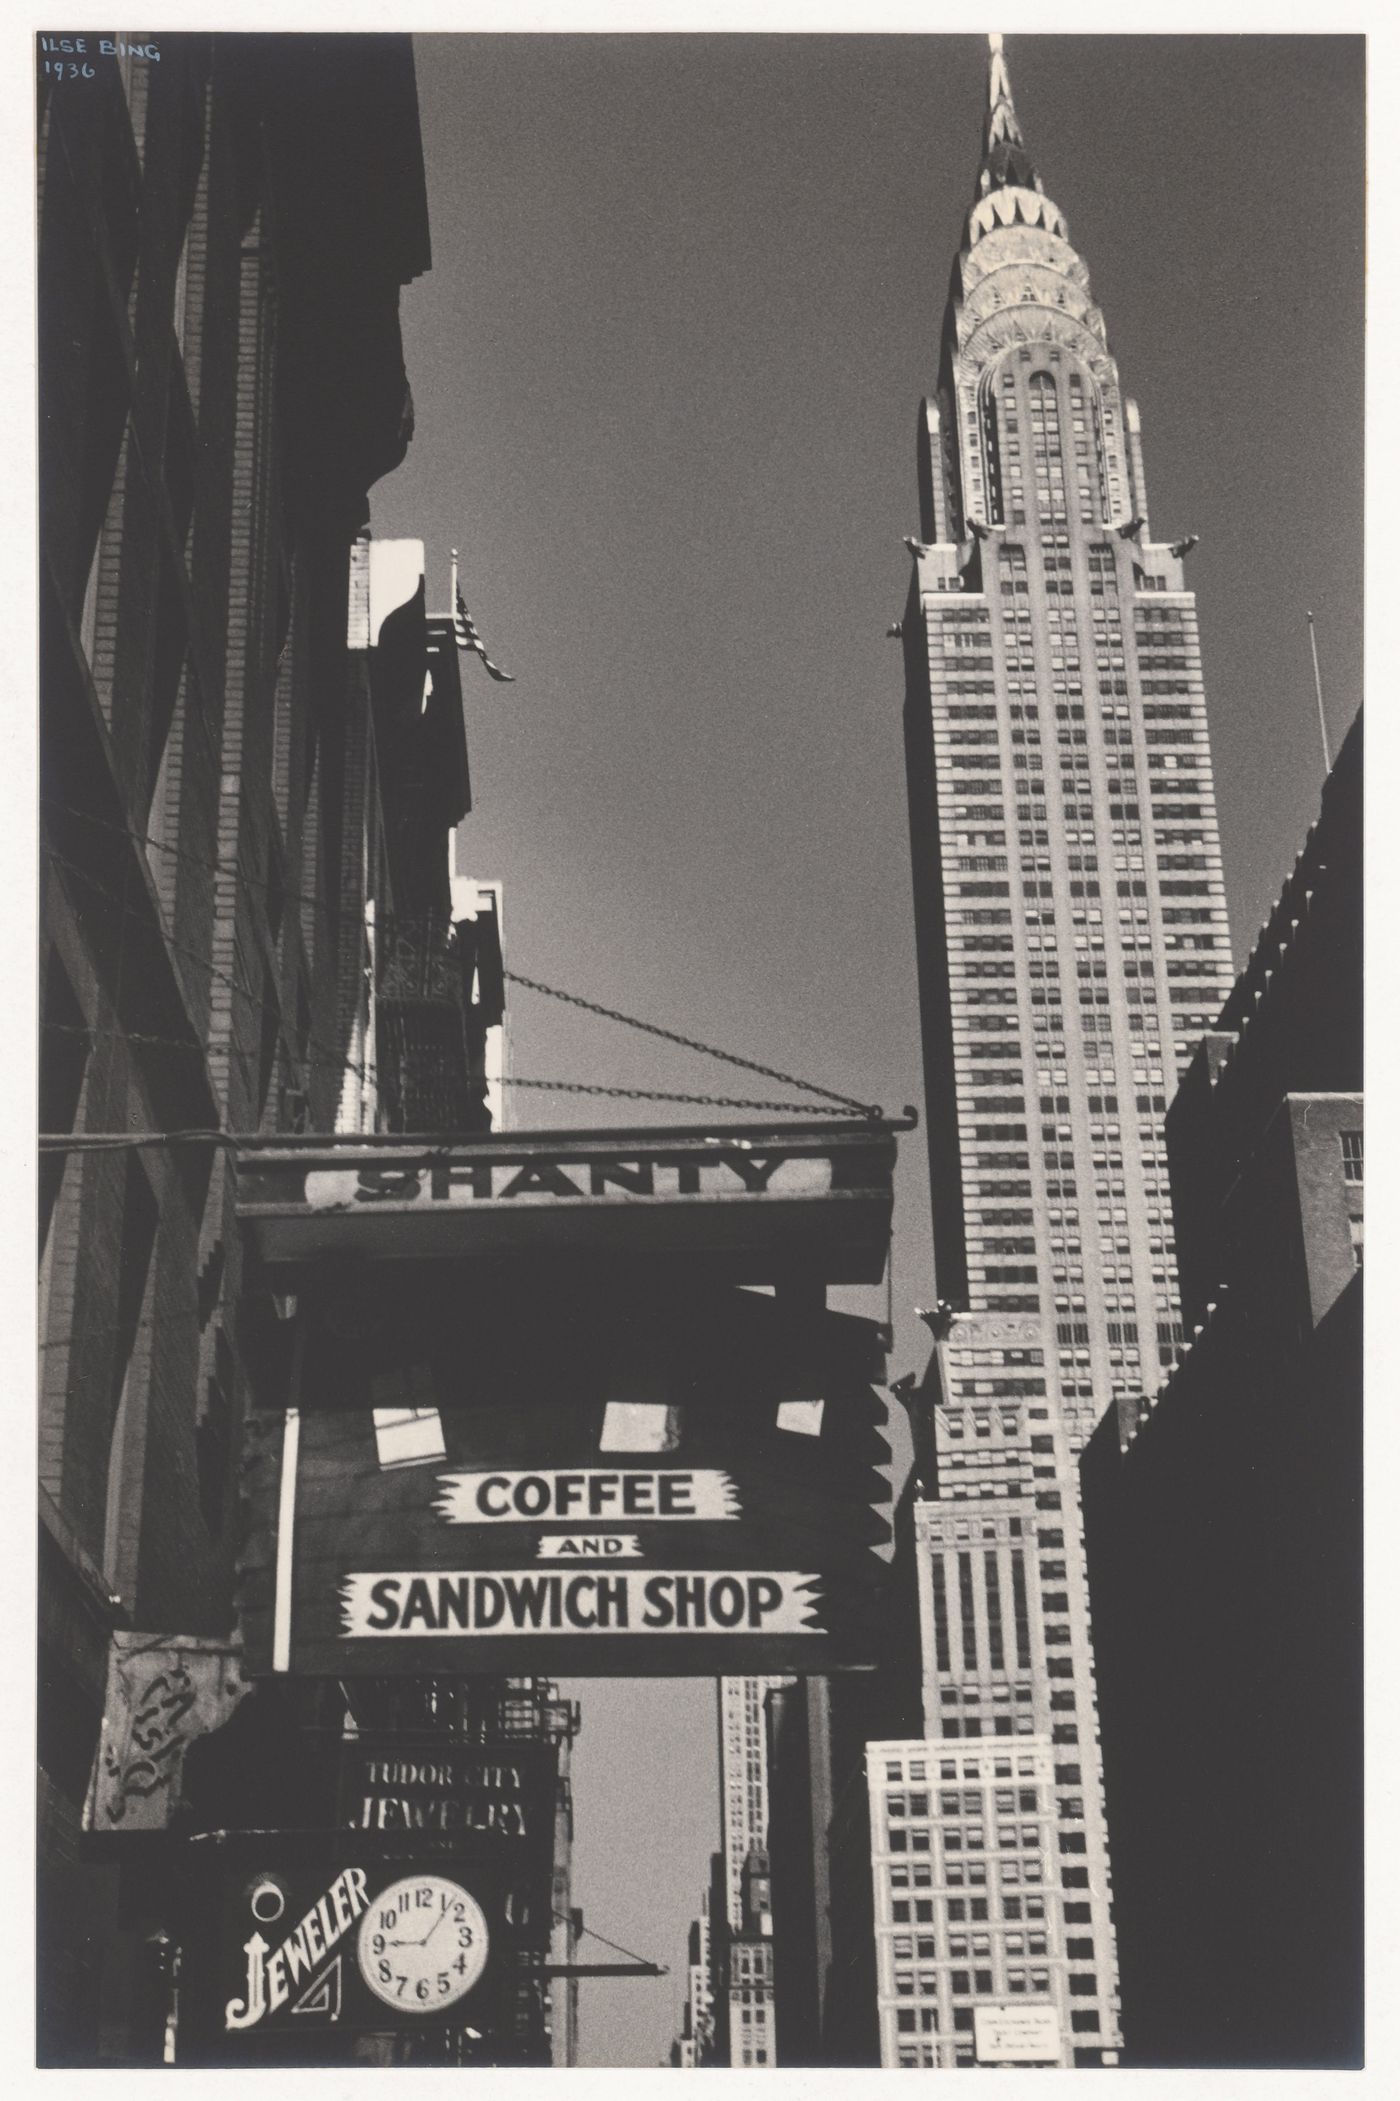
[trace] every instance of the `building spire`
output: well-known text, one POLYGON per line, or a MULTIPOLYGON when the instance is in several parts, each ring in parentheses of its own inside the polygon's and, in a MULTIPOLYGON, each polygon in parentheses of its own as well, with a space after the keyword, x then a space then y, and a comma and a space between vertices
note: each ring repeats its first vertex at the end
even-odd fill
POLYGON ((984 195, 994 187, 1015 187, 1039 190, 1043 188, 1025 146, 1015 110, 1001 33, 993 32, 988 36, 989 52, 988 98, 978 190, 984 195))

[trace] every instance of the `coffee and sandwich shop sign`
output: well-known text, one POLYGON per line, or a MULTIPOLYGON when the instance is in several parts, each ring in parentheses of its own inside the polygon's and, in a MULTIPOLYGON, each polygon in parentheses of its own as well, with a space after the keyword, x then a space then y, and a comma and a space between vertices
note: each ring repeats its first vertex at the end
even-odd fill
MULTIPOLYGON (((883 1339, 872 1323, 824 1311, 808 1316, 797 1336, 773 1298, 723 1289, 645 1307, 608 1342, 607 1321, 579 1334, 564 1315, 565 1338, 534 1333, 520 1386, 501 1395, 487 1361, 486 1390, 466 1406, 457 1397, 478 1383, 452 1342, 471 1321, 470 1301, 454 1300, 432 1341, 421 1334, 401 1387, 375 1373, 373 1348, 362 1346, 360 1374, 372 1395, 415 1394, 415 1409, 319 1408, 253 1418, 244 1473, 248 1528, 240 1585, 246 1664, 250 1672, 383 1677, 471 1672, 576 1676, 826 1671, 873 1662, 888 1537, 886 1408, 876 1388, 883 1339), (423 1445, 396 1463, 397 1429, 423 1445), (634 1397, 609 1400, 610 1384, 634 1397)), ((344 1360, 329 1338, 303 1347, 308 1385, 344 1360)))
POLYGON ((465 1673, 607 1675, 821 1672, 873 1663, 888 1540, 883 1330, 824 1307, 827 1284, 878 1281, 888 1253, 894 1134, 869 1123, 734 1130, 499 1135, 424 1151, 403 1144, 257 1145, 239 1155, 238 1207, 258 1273, 293 1311, 283 1388, 248 1422, 241 1608, 247 1666, 256 1673, 386 1677, 465 1673))

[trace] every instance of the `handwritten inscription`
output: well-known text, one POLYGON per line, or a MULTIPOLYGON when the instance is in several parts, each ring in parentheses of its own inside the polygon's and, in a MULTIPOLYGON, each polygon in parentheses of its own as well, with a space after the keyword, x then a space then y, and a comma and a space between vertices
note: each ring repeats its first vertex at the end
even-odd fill
POLYGON ((129 1797, 147 1797, 170 1784, 172 1769, 177 1766, 188 1740, 180 1725, 196 1702, 197 1691, 184 1660, 178 1656, 173 1667, 160 1673, 147 1688, 132 1713, 127 1755, 121 1758, 108 1748, 105 1761, 108 1778, 113 1783, 108 1799, 108 1815, 115 1824, 126 1818, 129 1797))
POLYGON ((188 1637, 161 1638, 120 1632, 112 1637, 101 1743, 85 1812, 86 1828, 130 1831, 164 1828, 179 1791, 184 1754, 192 1740, 224 1724, 249 1689, 227 1644, 188 1637))
POLYGON ((46 36, 38 38, 40 51, 39 76, 53 81, 82 79, 91 80, 97 78, 98 66, 95 62, 137 58, 149 61, 159 61, 161 54, 156 43, 130 44, 119 39, 84 36, 46 36))

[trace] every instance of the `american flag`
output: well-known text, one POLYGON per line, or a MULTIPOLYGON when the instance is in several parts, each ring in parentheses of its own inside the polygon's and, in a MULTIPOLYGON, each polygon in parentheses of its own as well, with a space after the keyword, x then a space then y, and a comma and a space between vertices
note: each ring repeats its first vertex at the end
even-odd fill
POLYGON ((497 682, 514 682, 513 677, 495 664, 489 657, 459 587, 456 594, 455 634, 459 650, 473 652, 479 656, 488 675, 497 682))

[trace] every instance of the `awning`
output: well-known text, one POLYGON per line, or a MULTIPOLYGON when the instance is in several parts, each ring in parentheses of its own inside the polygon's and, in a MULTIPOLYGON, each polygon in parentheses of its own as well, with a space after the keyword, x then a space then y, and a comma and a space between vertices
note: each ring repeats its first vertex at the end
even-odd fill
POLYGON ((459 1141, 365 1135, 245 1141, 237 1148, 237 1212, 269 1272, 289 1272, 333 1254, 389 1261, 571 1251, 700 1259, 731 1282, 778 1283, 798 1272, 830 1284, 879 1282, 889 1246, 896 1141, 893 1128, 873 1121, 857 1123, 494 1134, 459 1141))

